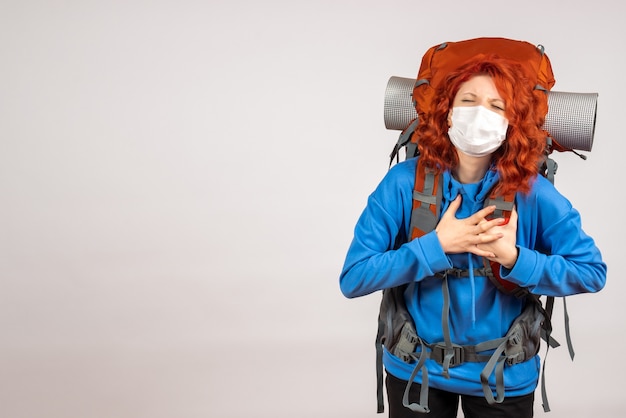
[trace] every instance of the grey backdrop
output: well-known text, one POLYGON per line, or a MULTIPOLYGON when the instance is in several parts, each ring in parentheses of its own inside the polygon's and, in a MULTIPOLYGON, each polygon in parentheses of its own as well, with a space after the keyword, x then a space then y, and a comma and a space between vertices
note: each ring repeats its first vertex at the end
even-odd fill
MULTIPOLYGON (((0 416, 13 418, 310 417, 375 417, 374 341, 378 295, 348 301, 339 293, 338 276, 354 225, 368 195, 387 170, 388 155, 398 133, 385 130, 382 115, 384 89, 389 76, 415 77, 424 50, 437 43, 481 36, 503 36, 545 45, 557 78, 555 90, 600 93, 595 146, 585 162, 572 155, 558 155, 557 187, 581 210, 585 229, 596 238, 609 266, 608 285, 600 294, 568 298, 577 357, 572 364, 565 348, 549 352, 547 374, 552 417, 622 416, 626 403, 620 381, 626 367, 621 359, 624 341, 625 286, 620 277, 625 232, 622 218, 624 59, 625 24, 615 1, 450 1, 446 2, 317 0, 313 1, 192 0, 0 1, 0 416)), ((562 340, 561 304, 557 304, 555 334, 562 340)), ((544 416, 538 401, 536 416, 544 416)))

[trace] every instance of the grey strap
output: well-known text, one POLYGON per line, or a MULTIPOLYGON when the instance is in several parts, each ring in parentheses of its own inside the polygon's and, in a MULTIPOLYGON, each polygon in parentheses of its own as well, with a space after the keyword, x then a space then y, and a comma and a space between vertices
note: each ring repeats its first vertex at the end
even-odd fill
POLYGON ((547 355, 550 347, 549 344, 546 348, 546 353, 544 357, 543 362, 541 377, 541 387, 542 405, 545 413, 550 411, 550 409, 547 394, 545 380, 545 368, 547 357, 547 355))
POLYGON ((403 396, 403 406, 415 412, 426 413, 430 412, 428 405, 428 371, 425 363, 428 358, 430 358, 430 351, 425 348, 427 348, 424 342, 420 338, 421 352, 417 363, 413 370, 406 387, 403 396), (409 391, 420 369, 422 372, 422 382, 420 392, 420 398, 419 403, 409 403, 409 391))
POLYGON ((376 341, 376 364, 377 386, 377 413, 384 413, 383 380, 383 364, 382 360, 383 352, 383 347, 380 341, 381 335, 379 331, 376 341))
POLYGON ((509 202, 505 201, 503 196, 498 196, 494 198, 486 198, 484 207, 494 205, 496 206, 495 212, 494 210, 493 216, 497 218, 500 217, 504 217, 503 212, 506 211, 512 211, 514 207, 514 201, 509 202))
POLYGON ((546 172, 545 176, 550 182, 554 184, 554 177, 556 173, 558 167, 557 162, 550 158, 547 158, 545 163, 546 165, 546 172))
MULTIPOLYGON (((552 327, 550 321, 551 321, 555 298, 549 295, 546 299, 546 305, 544 309, 544 317, 547 324, 542 331, 542 338, 547 341, 546 348, 546 353, 543 360, 541 376, 541 387, 542 405, 545 413, 550 411, 550 410, 546 387, 545 374, 548 352, 551 347, 555 348, 561 345, 550 336, 552 327)), ((570 355, 572 355, 573 351, 571 347, 571 341, 568 337, 568 346, 570 349, 570 355)), ((567 328, 569 319, 566 317, 566 328, 567 328)), ((569 329, 566 329, 566 338, 569 333, 569 329)))
MULTIPOLYGON (((559 345, 550 335, 550 333, 546 331, 544 338, 548 343, 546 347, 546 353, 543 360, 541 382, 541 387, 542 405, 545 413, 550 411, 549 403, 547 395, 545 379, 545 371, 548 352, 550 347, 558 347, 559 345)), ((565 331, 569 354, 573 361, 575 353, 574 351, 570 333, 569 320, 569 316, 567 311, 566 298, 563 297, 565 324, 565 331)), ((554 302, 554 297, 548 297, 546 303, 546 311, 549 316, 548 321, 551 316, 554 302)))
POLYGON ((443 300, 442 317, 442 323, 444 342, 444 356, 442 364, 444 377, 449 378, 449 368, 454 357, 455 351, 451 340, 449 322, 449 311, 450 299, 447 273, 443 278, 442 283, 443 300))
MULTIPOLYGON (((435 276, 442 279, 446 276, 451 277, 463 278, 464 277, 469 277, 470 273, 468 269, 455 268, 451 268, 439 273, 436 273, 435 276)), ((479 268, 474 268, 472 274, 482 276, 487 276, 488 274, 492 274, 490 268, 484 267, 479 268)))
POLYGON ((570 356, 571 359, 574 360, 575 353, 573 348, 573 344, 571 338, 569 321, 569 317, 567 309, 566 299, 567 298, 563 297, 564 316, 565 324, 565 329, 566 339, 570 356))
POLYGON ((507 339, 505 339, 499 346, 492 355, 491 358, 484 367, 480 375, 481 382, 486 400, 491 406, 495 403, 501 403, 504 399, 504 380, 503 371, 506 357, 503 354, 506 347, 507 339), (495 371, 496 381, 496 397, 494 398, 493 393, 489 385, 489 376, 495 371))
MULTIPOLYGON (((408 147, 411 143, 411 137, 415 130, 418 125, 418 118, 415 118, 404 131, 402 131, 390 155, 390 161, 389 166, 390 168, 395 157, 397 163, 399 160, 399 152, 402 147, 407 147, 407 157, 410 157, 408 147)), ((413 149, 409 151, 414 152, 413 149)))
MULTIPOLYGON (((438 218, 430 209, 430 205, 434 205, 438 207, 440 203, 441 195, 439 192, 434 190, 435 176, 432 172, 427 172, 424 181, 424 190, 421 192, 414 190, 412 198, 423 203, 412 211, 410 230, 411 232, 416 227, 426 232, 434 230, 438 222, 438 218)), ((438 187, 441 188, 441 183, 438 187)))

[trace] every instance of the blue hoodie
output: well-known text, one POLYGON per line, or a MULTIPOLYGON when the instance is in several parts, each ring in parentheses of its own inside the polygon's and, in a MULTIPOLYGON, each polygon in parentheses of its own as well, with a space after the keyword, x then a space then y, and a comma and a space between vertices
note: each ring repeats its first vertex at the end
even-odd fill
MULTIPOLYGON (((358 220, 340 277, 341 292, 348 298, 363 296, 380 290, 410 283, 404 296, 420 337, 428 343, 443 342, 442 319, 443 297, 440 278, 433 277, 436 273, 452 268, 482 267, 482 258, 469 253, 448 254, 444 252, 434 231, 393 249, 398 233, 408 236, 417 158, 413 158, 395 165, 369 197, 366 207, 358 220)), ((598 291, 604 287, 606 279, 606 266, 592 238, 583 232, 579 212, 541 175, 534 180, 530 194, 517 194, 515 203, 518 214, 517 243, 519 254, 517 262, 511 270, 501 267, 500 276, 539 295, 562 296, 598 291)), ((468 278, 449 278, 450 304, 449 318, 451 341, 460 345, 472 345, 504 336, 515 318, 521 313, 523 301, 496 289, 487 277, 475 276, 468 278)), ((462 203, 456 218, 466 218, 481 209, 492 187, 498 180, 498 174, 490 169, 479 183, 462 185, 447 172, 443 174, 443 191, 442 214, 457 195, 462 194, 462 203)), ((447 391, 475 396, 484 396, 479 376, 485 364, 469 362, 449 369, 449 378, 444 377, 441 364, 428 359, 429 385, 447 391)), ((538 354, 533 359, 504 369, 505 396, 521 396, 535 391, 539 375, 540 362, 538 354)), ((387 373, 408 381, 414 366, 406 363, 385 350, 383 360, 387 373)), ((494 375, 490 384, 495 391, 494 375)), ((415 380, 421 383, 421 372, 415 380)))

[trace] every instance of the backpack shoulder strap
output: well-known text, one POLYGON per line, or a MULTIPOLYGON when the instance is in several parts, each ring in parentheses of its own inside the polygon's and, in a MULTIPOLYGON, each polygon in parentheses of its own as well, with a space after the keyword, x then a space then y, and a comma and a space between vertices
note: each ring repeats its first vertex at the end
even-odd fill
MULTIPOLYGON (((547 342, 546 351, 542 367, 541 378, 541 391, 543 408, 545 412, 550 411, 545 382, 545 368, 549 347, 555 348, 560 345, 551 335, 552 328, 551 321, 554 302, 554 297, 550 296, 546 297, 546 306, 543 310, 539 297, 530 293, 528 289, 519 286, 502 278, 500 274, 500 264, 484 259, 484 265, 488 273, 487 275, 493 284, 501 291, 508 294, 512 294, 519 298, 526 298, 527 302, 538 306, 542 315, 543 321, 541 325, 541 338, 547 342)), ((496 209, 493 216, 505 218, 507 223, 510 218, 514 205, 515 193, 503 196, 496 196, 493 192, 485 202, 485 206, 496 205, 496 209)), ((565 326, 566 340, 570 356, 573 361, 574 356, 574 352, 570 334, 569 319, 564 296, 563 298, 564 306, 565 326)))
POLYGON ((420 157, 417 164, 415 183, 413 194, 413 205, 410 224, 410 235, 412 240, 422 236, 435 229, 438 221, 441 207, 442 197, 442 189, 441 174, 436 174, 431 170, 425 167, 420 157))
POLYGON ((417 143, 411 140, 414 133, 418 125, 419 121, 416 116, 410 123, 400 134, 398 139, 390 155, 389 168, 393 164, 394 160, 399 161, 399 153, 402 148, 405 148, 406 152, 406 158, 410 158, 414 157, 418 155, 417 143))
POLYGON ((514 192, 508 194, 503 196, 497 194, 493 190, 485 201, 484 206, 486 207, 495 204, 496 208, 492 216, 497 218, 498 217, 504 217, 507 223, 509 219, 514 206, 515 194, 514 192))
MULTIPOLYGON (((484 266, 488 273, 487 275, 493 284, 501 291, 508 294, 513 294, 520 298, 524 297, 528 294, 528 290, 517 285, 502 278, 500 274, 500 264, 483 258, 484 266)), ((505 225, 509 220, 514 207, 515 193, 513 192, 506 195, 498 195, 493 189, 488 198, 485 200, 484 207, 495 205, 496 209, 491 217, 496 218, 500 217, 505 219, 505 225)))
MULTIPOLYGON (((399 356, 410 355, 418 342, 417 334, 403 299, 403 295, 407 285, 397 287, 384 290, 380 306, 378 322, 378 332, 376 338, 377 410, 378 414, 384 412, 383 381, 383 366, 382 362, 383 350, 383 345, 387 345, 389 349, 399 356), (396 350, 400 335, 408 333, 415 336, 409 338, 411 344, 404 350, 396 350)), ((439 210, 441 206, 442 189, 439 175, 435 175, 431 170, 427 170, 424 164, 418 159, 415 178, 415 184, 413 194, 413 206, 409 231, 411 240, 422 236, 434 229, 438 221, 439 210)), ((420 405, 427 405, 426 385, 420 395, 420 405)), ((396 238, 395 249, 403 243, 396 238)), ((421 365, 414 370, 422 369, 421 365)), ((405 234, 401 232, 399 237, 405 234)))

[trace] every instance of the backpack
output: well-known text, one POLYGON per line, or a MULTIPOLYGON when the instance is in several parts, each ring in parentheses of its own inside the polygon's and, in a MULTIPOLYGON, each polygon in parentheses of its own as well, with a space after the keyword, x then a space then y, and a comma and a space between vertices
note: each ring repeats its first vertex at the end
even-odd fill
MULTIPOLYGON (((442 364, 445 375, 450 367, 466 362, 486 362, 480 377, 485 397, 489 404, 502 402, 504 395, 503 372, 505 365, 513 365, 533 358, 539 350, 541 338, 547 342, 546 355, 549 347, 557 348, 560 344, 551 337, 551 318, 555 297, 546 297, 545 307, 539 296, 499 277, 499 265, 484 259, 483 266, 472 271, 452 269, 436 274, 441 278, 444 303, 442 318, 444 341, 432 343, 422 340, 406 307, 404 296, 410 284, 384 290, 379 310, 376 343, 377 396, 379 413, 384 412, 382 352, 384 348, 407 363, 416 362, 403 396, 403 406, 417 412, 428 413, 428 371, 424 363, 430 358, 442 364), (487 276, 499 290, 524 299, 524 308, 503 337, 473 346, 459 346, 451 342, 447 320, 449 301, 447 281, 450 276, 463 277, 471 274, 487 276), (409 403, 408 394, 413 381, 421 370, 422 384, 419 403, 409 403), (492 392, 487 380, 495 372, 496 394, 492 392), (492 354, 479 354, 491 350, 492 354)), ((385 98, 385 123, 388 129, 402 130, 390 156, 390 165, 399 159, 399 151, 404 148, 407 159, 418 156, 417 137, 414 133, 419 121, 429 107, 435 91, 447 74, 469 59, 479 54, 491 53, 518 61, 533 81, 540 96, 539 105, 546 116, 546 151, 540 169, 541 174, 553 181, 558 166, 549 156, 554 151, 570 151, 583 158, 575 149, 591 150, 594 132, 597 94, 549 92, 555 83, 550 61, 543 48, 526 42, 502 38, 477 38, 458 42, 449 42, 433 46, 424 54, 416 80, 393 77, 389 81, 385 98)), ((409 239, 415 239, 433 230, 438 223, 441 203, 440 177, 428 171, 418 159, 409 239)), ((497 205, 494 216, 508 218, 513 207, 514 194, 499 196, 492 192, 484 205, 497 205)), ((574 355, 570 336, 566 302, 563 297, 565 316, 565 333, 571 359, 574 355)), ((550 410, 545 389, 545 358, 541 381, 544 412, 550 410)), ((395 249, 406 241, 406 237, 400 236, 396 239, 395 249)))

